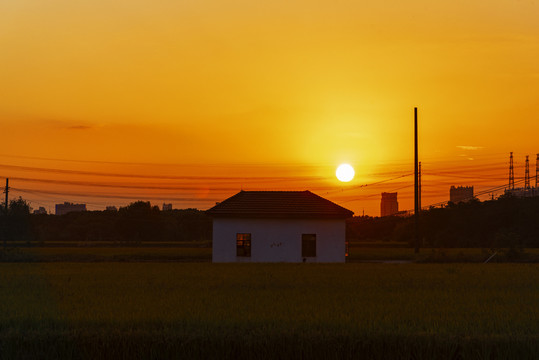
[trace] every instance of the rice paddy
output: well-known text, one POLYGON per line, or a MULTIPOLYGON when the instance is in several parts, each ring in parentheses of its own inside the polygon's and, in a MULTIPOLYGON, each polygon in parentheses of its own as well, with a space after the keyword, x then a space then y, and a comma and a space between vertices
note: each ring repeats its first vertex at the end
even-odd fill
MULTIPOLYGON (((64 243, 51 246, 13 247, 5 249, 0 249, 0 262, 7 262, 211 262, 211 248, 207 244, 189 243, 182 243, 144 244, 140 246, 114 246, 102 244, 91 246, 68 245, 64 243)), ((351 246, 346 261, 351 262, 395 261, 406 262, 455 263, 465 263, 469 262, 482 263, 492 255, 497 250, 475 248, 421 249, 420 254, 414 254, 413 249, 402 247, 361 247, 351 246)), ((507 250, 501 249, 492 258, 489 262, 518 262, 539 263, 539 249, 526 249, 513 258, 508 258, 507 250)))
POLYGON ((0 358, 178 358, 369 358, 378 359, 393 358, 428 359, 437 358, 534 358, 539 350, 539 267, 534 264, 236 264, 135 262, 44 262, 40 263, 0 263, 0 358))

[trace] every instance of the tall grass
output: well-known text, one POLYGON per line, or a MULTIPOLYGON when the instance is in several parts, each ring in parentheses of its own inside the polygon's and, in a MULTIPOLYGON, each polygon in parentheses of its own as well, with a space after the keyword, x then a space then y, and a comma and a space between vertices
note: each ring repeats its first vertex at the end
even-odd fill
POLYGON ((24 248, 20 247, 16 248, 0 249, 0 261, 7 262, 142 262, 146 261, 161 262, 211 262, 211 248, 193 247, 36 247, 24 248))
MULTIPOLYGON (((0 249, 0 262, 211 262, 211 247, 188 247, 183 246, 173 246, 117 247, 103 246, 81 247, 19 247, 0 249)), ((364 248, 352 247, 346 262, 381 261, 398 261, 444 263, 457 262, 477 262, 482 263, 492 255, 492 250, 473 248, 423 249, 417 256, 411 248, 368 247, 364 248)), ((526 249, 516 257, 509 258, 507 252, 502 249, 492 258, 490 262, 539 262, 539 249, 526 249)))
POLYGON ((400 265, 374 264, 271 264, 69 263, 21 264, 0 264, 0 358, 25 357, 39 354, 46 358, 68 357, 77 358, 113 357, 128 358, 168 357, 207 358, 470 358, 533 358, 539 350, 539 268, 535 265, 514 264, 400 265))

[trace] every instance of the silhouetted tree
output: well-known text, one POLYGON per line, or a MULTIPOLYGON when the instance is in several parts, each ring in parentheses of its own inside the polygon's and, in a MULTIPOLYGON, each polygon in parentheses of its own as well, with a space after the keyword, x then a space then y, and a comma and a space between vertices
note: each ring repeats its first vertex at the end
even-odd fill
POLYGON ((6 245, 6 241, 29 241, 33 239, 33 229, 30 220, 30 207, 28 203, 20 197, 17 199, 9 201, 8 211, 0 218, 2 233, 4 241, 4 246, 6 245))
MULTIPOLYGON (((195 209, 174 210, 163 212, 148 202, 138 201, 116 211, 98 211, 72 212, 61 216, 41 214, 37 215, 30 215, 30 208, 27 202, 20 198, 10 202, 9 212, 0 216, 1 233, 4 240, 73 241, 117 241, 129 243, 159 241, 210 241, 212 234, 212 219, 202 211, 195 209)), ((420 220, 421 237, 425 246, 438 247, 457 247, 514 248, 516 252, 521 247, 539 247, 539 198, 525 198, 503 197, 498 200, 482 202, 476 201, 455 204, 442 208, 432 208, 421 213, 420 220)), ((390 216, 385 218, 364 216, 347 219, 347 236, 350 240, 367 241, 398 241, 410 244, 414 237, 413 217, 390 216)))
POLYGON ((394 239, 393 235, 396 227, 400 224, 406 221, 404 218, 396 216, 377 217, 363 216, 358 216, 346 220, 347 230, 347 238, 354 239, 360 241, 388 241, 394 239))

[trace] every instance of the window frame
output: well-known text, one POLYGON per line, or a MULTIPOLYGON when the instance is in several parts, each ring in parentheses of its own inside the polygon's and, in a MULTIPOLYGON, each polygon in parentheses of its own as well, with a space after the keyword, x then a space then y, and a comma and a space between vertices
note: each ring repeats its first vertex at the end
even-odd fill
POLYGON ((252 244, 252 237, 251 233, 236 233, 236 256, 239 257, 245 257, 250 258, 251 256, 252 244))
POLYGON ((301 244, 302 258, 313 258, 317 257, 317 238, 316 234, 310 233, 308 234, 302 234, 302 240, 301 244), (314 245, 313 247, 313 243, 314 241, 314 245))

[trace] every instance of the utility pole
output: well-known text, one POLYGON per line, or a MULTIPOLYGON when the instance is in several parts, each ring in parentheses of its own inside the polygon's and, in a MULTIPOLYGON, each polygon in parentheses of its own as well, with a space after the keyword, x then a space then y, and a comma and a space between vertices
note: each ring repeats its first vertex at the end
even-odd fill
POLYGON ((530 156, 526 155, 525 168, 525 189, 529 189, 530 187, 529 167, 529 157, 530 156))
POLYGON ((536 159, 536 167, 535 182, 535 186, 537 189, 538 185, 538 181, 539 165, 539 154, 537 154, 536 159))
POLYGON ((419 174, 418 149, 418 128, 417 111, 417 107, 414 107, 414 153, 415 157, 414 162, 414 212, 415 246, 415 254, 419 253, 420 242, 419 231, 419 174))
POLYGON ((421 200, 422 188, 422 165, 420 160, 418 163, 418 195, 419 211, 422 211, 422 204, 421 200))
POLYGON ((8 210, 8 202, 9 184, 9 178, 6 178, 6 183, 4 192, 5 194, 5 212, 7 216, 8 210))
MULTIPOLYGON (((10 179, 6 178, 6 184, 4 192, 5 192, 5 214, 7 220, 8 212, 8 200, 9 184, 9 180, 10 179)), ((7 246, 7 230, 5 227, 2 231, 3 242, 4 250, 7 246)), ((6 225, 7 227, 7 222, 6 225)))
POLYGON ((513 152, 510 152, 510 158, 509 177, 509 186, 508 184, 509 190, 514 190, 514 173, 513 156, 513 152))

